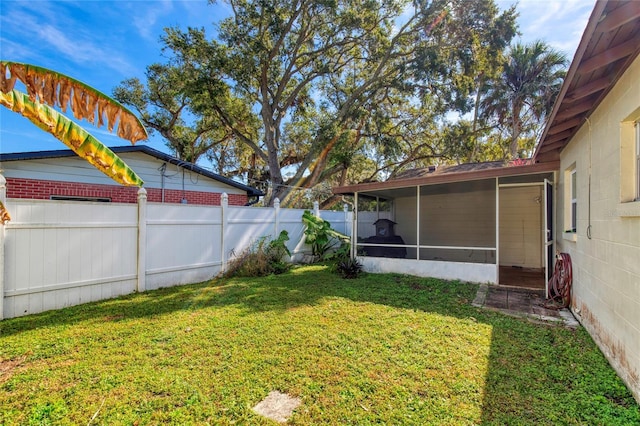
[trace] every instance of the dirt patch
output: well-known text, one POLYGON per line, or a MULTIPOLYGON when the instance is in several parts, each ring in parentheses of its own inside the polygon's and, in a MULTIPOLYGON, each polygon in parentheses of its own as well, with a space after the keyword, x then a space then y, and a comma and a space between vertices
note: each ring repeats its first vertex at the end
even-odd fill
POLYGON ((417 290, 426 290, 430 288, 428 286, 413 282, 410 285, 412 289, 417 290))
POLYGON ((111 321, 116 321, 120 320, 124 318, 124 315, 122 314, 118 315, 113 315, 104 317, 104 321, 113 322, 111 321))
POLYGON ((24 364, 27 356, 23 356, 12 360, 4 359, 0 360, 0 383, 6 382, 9 378, 13 376, 15 370, 24 364))
POLYGON ((301 400, 278 391, 271 391, 267 397, 253 408, 254 412, 270 419, 281 423, 285 423, 297 407, 301 404, 301 400))

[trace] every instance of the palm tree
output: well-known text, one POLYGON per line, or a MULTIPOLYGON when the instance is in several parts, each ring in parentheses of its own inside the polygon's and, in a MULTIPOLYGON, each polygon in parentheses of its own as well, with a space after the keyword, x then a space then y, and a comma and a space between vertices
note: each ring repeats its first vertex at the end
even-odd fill
POLYGON ((498 127, 505 129, 509 139, 509 154, 512 159, 517 157, 521 141, 525 136, 535 140, 533 136, 542 128, 542 124, 552 108, 561 87, 566 72, 567 58, 563 53, 555 50, 542 41, 535 41, 526 45, 518 43, 512 46, 509 51, 502 71, 498 80, 488 88, 486 95, 482 102, 482 109, 485 116, 494 118, 498 127))
POLYGON ((98 127, 106 124, 108 130, 133 143, 148 138, 145 128, 135 115, 115 100, 91 87, 75 79, 48 69, 27 64, 5 61, 0 61, 0 104, 15 112, 22 114, 40 128, 50 133, 95 167, 120 184, 128 186, 142 186, 143 182, 117 155, 83 128, 53 108, 60 107, 64 113, 69 106, 74 117, 79 120, 85 119, 98 127), (13 88, 18 80, 26 86, 27 94, 13 88))

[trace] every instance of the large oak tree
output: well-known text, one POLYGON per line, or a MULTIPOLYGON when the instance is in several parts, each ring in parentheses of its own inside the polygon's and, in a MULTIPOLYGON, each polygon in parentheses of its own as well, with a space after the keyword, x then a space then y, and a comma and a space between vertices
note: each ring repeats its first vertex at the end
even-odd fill
POLYGON ((401 0, 321 0, 228 0, 233 15, 219 23, 215 38, 209 38, 204 29, 167 29, 162 41, 170 56, 169 64, 149 66, 146 86, 135 80, 125 81, 115 92, 115 97, 138 110, 147 126, 160 132, 181 157, 193 161, 203 154, 229 149, 230 155, 208 155, 216 161, 234 161, 236 168, 227 163, 226 172, 244 173, 250 178, 269 181, 269 204, 276 197, 293 203, 292 188, 312 188, 323 182, 346 183, 352 168, 362 169, 363 159, 370 159, 368 170, 360 170, 357 176, 372 179, 392 175, 396 170, 446 155, 445 138, 438 136, 448 112, 466 113, 472 108, 478 77, 493 72, 496 60, 515 33, 515 9, 500 12, 491 0, 421 0, 412 2, 401 0))

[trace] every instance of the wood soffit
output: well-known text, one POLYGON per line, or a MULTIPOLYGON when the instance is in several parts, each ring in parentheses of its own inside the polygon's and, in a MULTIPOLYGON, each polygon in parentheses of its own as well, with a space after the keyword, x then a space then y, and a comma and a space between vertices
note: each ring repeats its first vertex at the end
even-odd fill
POLYGON ((538 162, 557 161, 561 151, 602 101, 622 75, 640 53, 640 0, 603 0, 596 3, 553 109, 534 155, 534 161, 538 162))

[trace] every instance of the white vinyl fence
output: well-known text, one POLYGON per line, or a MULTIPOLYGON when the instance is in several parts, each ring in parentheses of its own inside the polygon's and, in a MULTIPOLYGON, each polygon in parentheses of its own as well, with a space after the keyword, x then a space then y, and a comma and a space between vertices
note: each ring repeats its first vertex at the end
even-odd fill
MULTIPOLYGON (((12 220, 0 228, 0 303, 0 320, 114 297, 134 292, 203 281, 220 274, 234 253, 239 253, 261 237, 276 238, 281 230, 287 230, 290 238, 288 245, 294 261, 299 260, 310 250, 304 243, 303 210, 280 208, 277 202, 274 208, 239 207, 229 206, 224 193, 221 206, 205 206, 147 203, 145 189, 140 189, 137 204, 12 199, 6 200, 5 181, 0 174, 0 198, 11 215, 12 220)), ((330 222, 335 230, 351 235, 352 213, 345 208, 343 212, 319 211, 316 206, 315 214, 330 222)))

